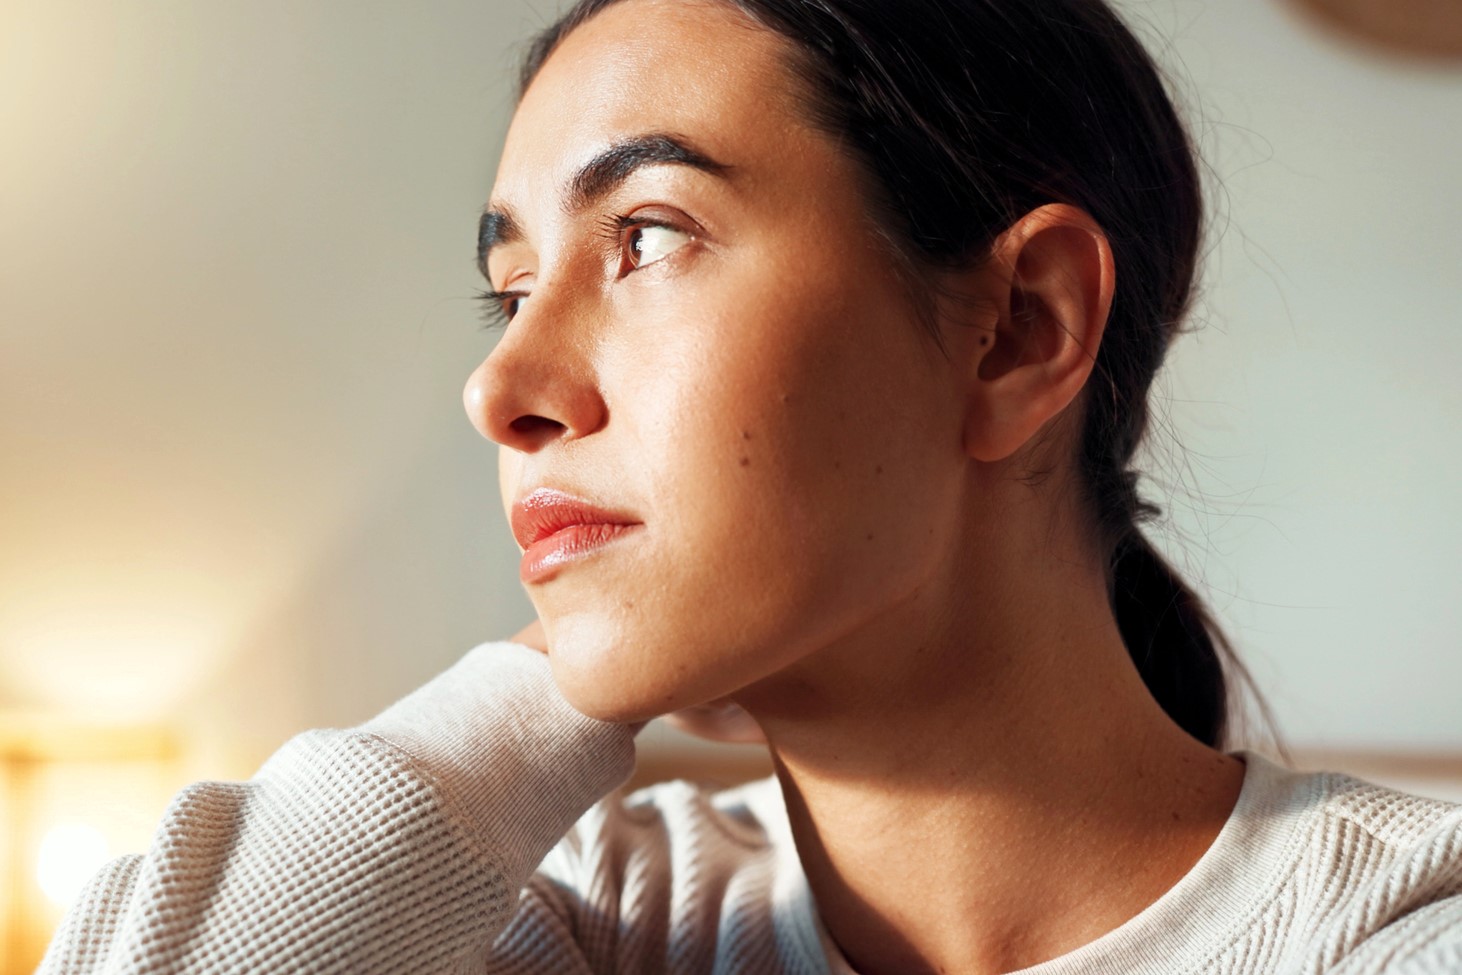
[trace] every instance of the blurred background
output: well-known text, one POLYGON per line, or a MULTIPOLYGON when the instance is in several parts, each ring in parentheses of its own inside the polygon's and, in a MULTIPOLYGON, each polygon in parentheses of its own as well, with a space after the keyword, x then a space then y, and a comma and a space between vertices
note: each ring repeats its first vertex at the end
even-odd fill
MULTIPOLYGON (((479 641, 508 636, 532 618, 496 489, 495 450, 470 428, 459 402, 464 378, 492 348, 471 300, 476 219, 492 181, 522 41, 554 13, 547 0, 429 0, 413 3, 274 0, 0 0, 0 829, 0 971, 29 971, 61 907, 102 858, 142 849, 171 792, 189 780, 247 777, 285 738, 308 727, 353 725, 438 672, 479 641)), ((1159 384, 1145 493, 1169 512, 1158 541, 1207 593, 1268 698, 1296 764, 1342 768, 1417 791, 1462 799, 1461 608, 1462 496, 1462 282, 1462 69, 1442 15, 1415 0, 1371 18, 1357 0, 1288 7, 1274 0, 1130 0, 1119 5, 1170 70, 1211 172, 1215 216, 1203 303, 1159 384)), ((735 780, 767 769, 757 749, 702 745, 656 723, 642 734, 640 782, 671 774, 735 780)))

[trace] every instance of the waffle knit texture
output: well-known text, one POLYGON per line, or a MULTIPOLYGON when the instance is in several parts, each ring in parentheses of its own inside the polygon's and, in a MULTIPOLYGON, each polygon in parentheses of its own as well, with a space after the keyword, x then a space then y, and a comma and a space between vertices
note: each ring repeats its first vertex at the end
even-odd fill
MULTIPOLYGON (((114 860, 96 876, 55 933, 38 975, 113 973, 348 973, 352 975, 589 975, 593 973, 780 973, 854 975, 818 918, 774 777, 720 792, 678 781, 626 794, 620 787, 635 764, 632 731, 580 715, 558 694, 544 656, 514 643, 479 646, 445 673, 359 728, 309 731, 289 740, 247 783, 195 783, 173 799, 147 854, 114 860)), ((1211 848, 1174 888, 1121 927, 1067 955, 1024 970, 1021 975, 1457 975, 1462 972, 1462 806, 1414 797, 1333 773, 1292 773, 1255 754, 1240 751, 1248 768, 1237 806, 1211 848)))

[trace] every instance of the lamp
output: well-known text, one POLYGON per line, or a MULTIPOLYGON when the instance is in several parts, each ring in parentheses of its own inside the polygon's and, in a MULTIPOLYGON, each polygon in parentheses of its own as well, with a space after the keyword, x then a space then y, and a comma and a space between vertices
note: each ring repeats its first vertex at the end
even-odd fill
POLYGON ((31 975, 62 915, 86 882, 106 861, 123 853, 144 851, 171 794, 179 787, 179 751, 175 734, 160 726, 88 722, 55 714, 0 714, 0 823, 5 841, 0 847, 0 975, 31 975))

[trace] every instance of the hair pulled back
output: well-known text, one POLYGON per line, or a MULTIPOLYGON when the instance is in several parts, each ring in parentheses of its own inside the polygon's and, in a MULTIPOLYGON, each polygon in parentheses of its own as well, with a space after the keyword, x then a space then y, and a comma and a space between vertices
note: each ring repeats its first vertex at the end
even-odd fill
MULTIPOLYGON (((1147 687, 1171 718, 1194 737, 1217 748, 1225 745, 1230 703, 1224 665, 1243 673, 1215 620, 1138 527, 1161 510, 1140 498, 1131 461, 1149 426, 1148 391, 1190 302, 1203 226, 1202 190, 1191 143, 1149 54, 1103 0, 724 0, 793 43, 793 68, 806 83, 811 122, 840 140, 867 170, 902 257, 914 268, 967 266, 984 258, 995 238, 1023 215, 1044 204, 1067 203, 1091 213, 1108 237, 1118 271, 1111 313, 1086 391, 1079 454, 1080 481, 1098 550, 1106 554, 1109 599, 1122 637, 1147 687)), ((533 42, 521 70, 524 91, 564 35, 618 0, 580 0, 533 42)))

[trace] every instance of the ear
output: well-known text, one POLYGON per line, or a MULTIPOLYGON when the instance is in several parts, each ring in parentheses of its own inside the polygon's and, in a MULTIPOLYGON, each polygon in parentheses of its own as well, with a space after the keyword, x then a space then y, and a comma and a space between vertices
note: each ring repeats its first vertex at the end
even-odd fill
POLYGON ((1109 314, 1115 285, 1115 268, 1107 237, 1089 214, 1071 205, 1053 204, 1035 209, 1012 225, 994 242, 989 260, 970 273, 981 300, 972 306, 990 309, 960 342, 967 351, 964 451, 974 459, 993 463, 1011 456, 1076 398, 1090 375, 1109 314))

